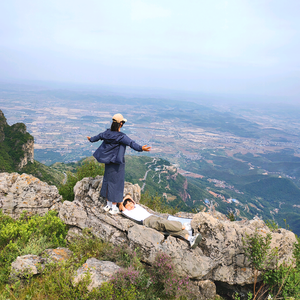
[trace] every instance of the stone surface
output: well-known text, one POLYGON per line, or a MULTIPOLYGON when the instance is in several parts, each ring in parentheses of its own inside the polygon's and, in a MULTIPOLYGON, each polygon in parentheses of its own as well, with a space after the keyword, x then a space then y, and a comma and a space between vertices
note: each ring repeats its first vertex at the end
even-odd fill
POLYGON ((95 258, 89 258, 84 265, 77 270, 76 275, 73 280, 73 284, 76 285, 79 281, 83 280, 88 273, 90 274, 90 278, 91 282, 88 287, 89 292, 90 291, 94 288, 100 287, 102 283, 108 281, 112 276, 112 275, 120 269, 121 268, 114 263, 109 261, 101 261, 95 258))
POLYGON ((30 276, 41 273, 42 270, 44 266, 44 264, 46 260, 43 258, 39 256, 35 255, 25 255, 23 256, 18 256, 16 260, 13 263, 12 261, 10 278, 12 279, 19 278, 23 278, 27 276, 30 276))
MULTIPOLYGON (((97 176, 94 178, 90 178, 92 177, 82 179, 81 181, 77 182, 74 188, 74 192, 75 196, 74 200, 82 201, 84 199, 86 203, 89 203, 97 206, 100 205, 106 204, 104 198, 100 197, 100 191, 102 186, 103 176, 97 176)), ((139 203, 140 199, 141 190, 138 184, 132 184, 128 182, 125 182, 124 187, 124 195, 130 194, 133 199, 136 203, 139 203)))
POLYGON ((71 227, 68 231, 68 233, 66 237, 66 239, 68 243, 72 243, 77 237, 82 235, 82 230, 79 228, 75 227, 71 227))
POLYGON ((73 253, 67 248, 59 247, 55 249, 47 249, 43 252, 42 256, 46 258, 47 258, 47 262, 52 262, 56 263, 57 262, 61 262, 67 260, 71 258, 73 253))
POLYGON ((86 226, 87 218, 87 214, 83 206, 78 202, 76 202, 64 201, 59 212, 59 216, 66 224, 76 226, 83 229, 84 228, 88 226, 86 226))
POLYGON ((279 264, 293 260, 292 254, 293 250, 293 246, 296 241, 295 235, 291 232, 282 228, 276 232, 271 232, 264 222, 258 218, 254 218, 253 220, 236 222, 231 222, 222 218, 216 218, 208 213, 200 212, 193 217, 191 224, 195 232, 200 232, 206 241, 201 243, 201 248, 204 254, 209 257, 218 262, 218 266, 212 270, 209 279, 216 281, 226 282, 231 285, 236 284, 243 285, 253 283, 253 274, 252 269, 244 254, 244 250, 243 239, 246 239, 246 235, 252 236, 256 231, 263 236, 266 236, 269 232, 272 237, 271 249, 278 248, 279 264))
MULTIPOLYGON (((137 224, 121 215, 111 215, 103 210, 105 202, 99 195, 102 182, 102 176, 94 178, 85 178, 76 184, 74 189, 75 195, 75 202, 64 201, 59 215, 65 223, 80 229, 90 228, 93 234, 116 245, 128 244, 133 249, 138 247, 142 253, 142 258, 144 262, 151 264, 159 251, 163 251, 172 257, 176 265, 179 275, 186 276, 196 281, 203 280, 219 281, 232 285, 237 284, 242 285, 253 283, 253 273, 249 262, 245 257, 242 239, 246 237, 246 234, 253 235, 256 230, 263 235, 271 233, 273 238, 272 247, 278 247, 280 262, 292 260, 292 249, 296 239, 292 232, 282 229, 275 233, 271 232, 261 219, 254 219, 249 221, 231 222, 219 212, 191 214, 180 213, 176 215, 194 218, 191 223, 195 233, 200 232, 204 238, 197 248, 192 251, 187 241, 170 236, 166 237, 161 233, 137 224)), ((127 192, 134 196, 135 201, 139 203, 139 189, 133 185, 127 184, 127 192)))
POLYGON ((18 278, 23 278, 41 273, 44 268, 46 264, 48 264, 52 262, 56 263, 61 262, 67 260, 71 257, 73 253, 67 248, 63 248, 59 247, 55 249, 46 249, 40 256, 34 255, 28 255, 18 256, 16 260, 11 264, 11 272, 10 277, 12 281, 18 278))
MULTIPOLYGON (((13 169, 19 171, 29 162, 34 162, 34 138, 27 131, 25 123, 16 123, 11 126, 8 124, 6 119, 2 111, 0 109, 0 142, 10 141, 5 145, 9 148, 7 149, 9 156, 10 156, 10 152, 14 152, 18 156, 8 158, 8 164, 12 163, 14 165, 13 169)), ((0 171, 6 171, 5 167, 0 171)))
POLYGON ((2 209, 4 213, 14 218, 18 218, 24 210, 31 214, 35 214, 44 215, 55 206, 58 210, 60 208, 62 198, 59 194, 57 188, 39 180, 39 179, 31 175, 14 173, 0 173, 0 209, 2 209))
POLYGON ((7 122, 7 121, 2 111, 0 109, 0 142, 3 142, 5 138, 4 127, 8 125, 7 122))
POLYGON ((199 287, 202 298, 202 299, 206 299, 210 300, 215 299, 216 295, 216 288, 215 283, 209 280, 206 280, 202 281, 196 282, 199 287))
POLYGON ((23 167, 27 165, 28 161, 29 162, 33 163, 34 161, 34 140, 29 140, 24 144, 22 145, 22 149, 24 153, 24 155, 19 164, 18 165, 18 170, 20 171, 23 167))
MULTIPOLYGON (((70 240, 77 234, 81 234, 82 229, 89 228, 94 235, 116 245, 129 245, 132 249, 140 248, 143 262, 151 264, 158 252, 163 251, 173 258, 179 275, 186 276, 196 282, 208 280, 226 284, 231 286, 238 285, 242 286, 253 283, 253 274, 250 263, 245 257, 243 240, 247 235, 252 236, 256 231, 263 236, 270 233, 272 237, 271 248, 278 248, 279 263, 292 261, 292 255, 293 245, 297 240, 292 232, 282 229, 272 233, 262 220, 255 218, 249 221, 230 222, 225 216, 217 212, 207 213, 203 212, 196 214, 179 213, 176 215, 193 218, 191 224, 194 231, 202 234, 203 240, 196 249, 191 250, 187 241, 170 236, 166 237, 162 233, 138 224, 120 215, 111 215, 103 210, 106 201, 99 196, 103 178, 99 175, 95 178, 85 178, 74 186, 75 198, 73 202, 66 201, 62 204, 56 187, 49 185, 30 175, 13 173, 0 173, 0 208, 7 214, 15 218, 19 217, 23 210, 42 215, 52 209, 59 209, 59 216, 70 228, 68 236, 70 240)), ((38 271, 36 266, 41 262, 35 257, 29 258, 17 258, 13 268, 19 273, 23 270, 28 270, 33 274, 38 271)), ((140 198, 140 188, 127 182, 125 192, 130 194, 138 204, 140 198)), ((69 254, 63 254, 64 250, 52 250, 50 256, 57 261, 66 258, 69 254)), ((161 217, 167 217, 164 213, 161 217)), ((199 285, 199 289, 205 289, 199 285)))

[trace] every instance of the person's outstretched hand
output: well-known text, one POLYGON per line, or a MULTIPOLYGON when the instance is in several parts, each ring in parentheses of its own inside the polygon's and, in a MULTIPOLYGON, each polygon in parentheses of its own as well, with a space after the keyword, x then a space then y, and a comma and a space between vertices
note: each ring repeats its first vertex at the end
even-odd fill
POLYGON ((147 147, 147 145, 143 145, 142 148, 143 151, 147 151, 147 152, 151 150, 151 147, 147 147))
POLYGON ((87 137, 87 138, 90 142, 90 137, 88 136, 87 137))

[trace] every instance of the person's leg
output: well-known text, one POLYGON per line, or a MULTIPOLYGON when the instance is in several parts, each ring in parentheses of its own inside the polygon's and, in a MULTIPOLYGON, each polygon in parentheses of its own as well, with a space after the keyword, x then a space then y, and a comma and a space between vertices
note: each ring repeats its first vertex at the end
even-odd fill
POLYGON ((161 218, 162 219, 158 221, 162 224, 163 228, 164 226, 165 231, 170 233, 172 235, 178 235, 183 237, 187 239, 189 235, 188 231, 186 230, 185 229, 182 223, 178 221, 174 221, 168 220, 161 218))
POLYGON ((155 230, 163 232, 167 232, 171 235, 178 235, 183 237, 187 239, 189 235, 188 233, 183 227, 182 223, 178 221, 170 221, 160 217, 152 215, 144 220, 144 225, 155 230))
POLYGON ((111 214, 115 214, 119 213, 119 209, 117 208, 116 204, 123 201, 124 184, 125 172, 125 164, 113 164, 111 163, 107 169, 108 193, 107 197, 111 202, 111 208, 109 209, 109 213, 111 214))
POLYGON ((107 164, 105 164, 105 168, 103 180, 102 185, 100 192, 100 196, 106 198, 107 204, 106 202, 106 206, 103 208, 105 211, 109 211, 112 207, 112 202, 108 200, 108 182, 107 178, 109 167, 109 165, 107 164))

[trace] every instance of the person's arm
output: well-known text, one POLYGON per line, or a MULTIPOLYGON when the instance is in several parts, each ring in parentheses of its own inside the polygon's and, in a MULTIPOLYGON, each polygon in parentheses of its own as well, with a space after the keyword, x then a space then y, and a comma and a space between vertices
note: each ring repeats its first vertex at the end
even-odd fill
POLYGON ((120 211, 124 211, 127 209, 123 206, 123 202, 122 201, 119 205, 119 209, 120 211))
POLYGON ((142 146, 138 144, 134 141, 130 139, 127 135, 123 134, 125 135, 120 139, 120 143, 125 144, 125 145, 130 147, 134 150, 139 152, 146 151, 150 151, 151 147, 147 147, 147 145, 142 146))
POLYGON ((93 137, 91 137, 87 136, 87 139, 91 142, 96 142, 103 139, 103 133, 101 133, 93 137))

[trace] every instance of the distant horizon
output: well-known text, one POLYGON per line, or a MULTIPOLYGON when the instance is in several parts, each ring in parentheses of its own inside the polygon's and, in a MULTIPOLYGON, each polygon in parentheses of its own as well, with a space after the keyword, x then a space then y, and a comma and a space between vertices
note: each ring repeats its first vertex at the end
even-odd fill
POLYGON ((252 104, 259 104, 259 106, 269 105, 270 103, 278 105, 284 104, 300 106, 300 100, 285 97, 281 97, 252 94, 245 95, 245 94, 212 93, 195 91, 164 88, 158 88, 127 86, 123 85, 119 86, 113 85, 106 85, 70 82, 49 81, 20 79, 11 79, 1 80, 0 78, 0 90, 3 84, 5 86, 16 85, 20 87, 24 87, 38 89, 66 90, 82 92, 99 93, 106 95, 110 94, 120 96, 127 98, 139 97, 144 98, 160 98, 162 97, 169 100, 175 100, 186 101, 209 105, 228 104, 238 104, 243 105, 252 104))
POLYGON ((11 0, 0 3, 0 80, 23 80, 83 84, 118 88, 136 93, 137 89, 157 91, 161 89, 168 94, 183 91, 193 97, 193 94, 214 95, 224 102, 229 98, 234 98, 236 102, 258 100, 258 101, 295 102, 300 99, 300 21, 299 16, 300 0, 279 1, 261 0, 221 0, 207 1, 203 0, 183 2, 178 0, 153 0, 77 1, 58 0, 46 1, 32 0, 28 3, 18 0, 11 0))

